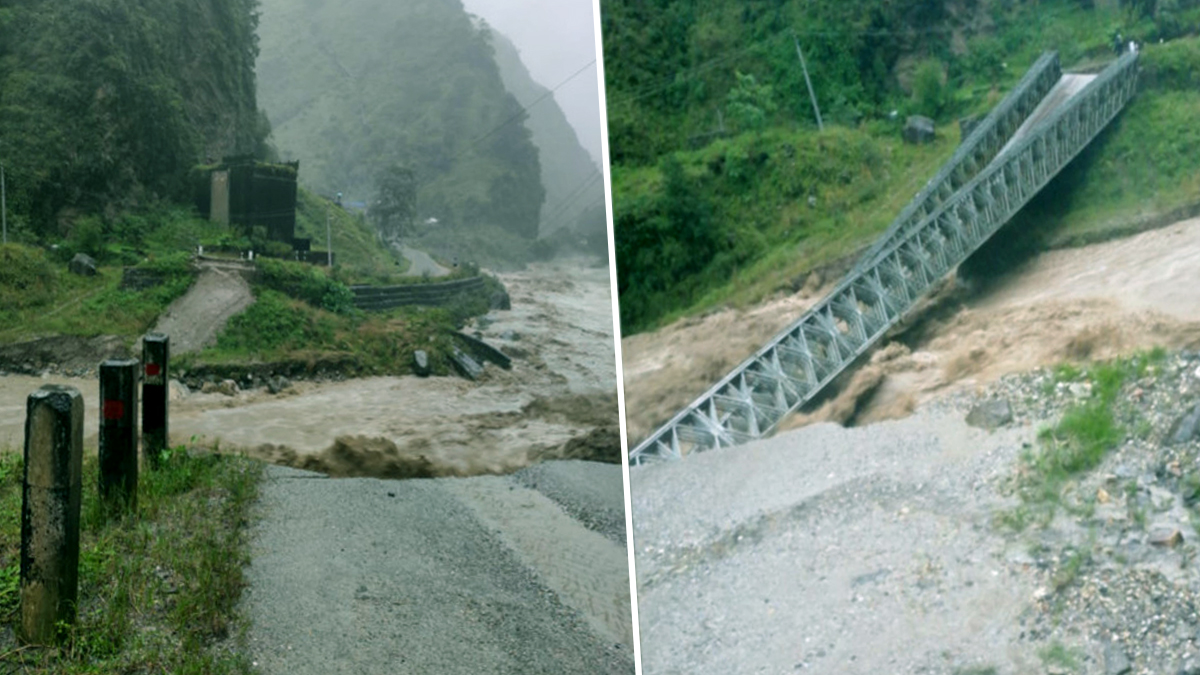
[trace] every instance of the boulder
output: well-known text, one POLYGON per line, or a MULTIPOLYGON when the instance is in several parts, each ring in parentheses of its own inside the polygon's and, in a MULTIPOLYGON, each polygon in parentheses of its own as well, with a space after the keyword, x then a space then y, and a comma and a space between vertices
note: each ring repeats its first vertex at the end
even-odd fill
POLYGON ((511 302, 510 297, 506 290, 498 289, 492 293, 489 299, 489 308, 497 310, 511 310, 511 302))
POLYGON ((1168 527, 1158 527, 1153 530, 1150 535, 1148 540, 1151 545, 1163 547, 1173 548, 1183 542, 1183 536, 1181 532, 1178 528, 1168 527))
POLYGON ((902 134, 905 141, 911 144, 924 144, 932 142, 935 137, 935 128, 934 121, 929 118, 921 116, 909 116, 904 127, 902 134))
POLYGON ((1012 421, 1013 415, 1010 403, 1005 399, 993 399, 976 405, 968 414, 966 420, 967 424, 974 427, 992 430, 1005 425, 1012 421))
POLYGON ((469 355, 461 351, 458 347, 454 347, 450 356, 451 360, 455 367, 462 376, 473 381, 478 379, 483 373, 483 366, 469 355))
POLYGON ((1197 437, 1197 433, 1200 428, 1200 404, 1197 404, 1191 411, 1183 415, 1173 424, 1169 436, 1169 443, 1175 445, 1185 443, 1197 437))
POLYGON ((274 377, 274 376, 267 379, 266 385, 270 394, 278 394, 291 387, 291 382, 286 377, 280 376, 274 377))
POLYGON ((416 350, 414 353, 414 363, 413 368, 416 375, 420 377, 427 377, 431 374, 431 370, 427 353, 423 350, 416 350))
POLYGON ((83 276, 94 276, 97 272, 97 261, 84 253, 77 253, 68 264, 68 268, 71 273, 77 274, 83 276))

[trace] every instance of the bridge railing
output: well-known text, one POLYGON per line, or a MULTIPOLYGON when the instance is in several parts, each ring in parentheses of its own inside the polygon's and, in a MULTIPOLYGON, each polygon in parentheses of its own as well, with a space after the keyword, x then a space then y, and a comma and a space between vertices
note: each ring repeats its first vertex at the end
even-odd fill
POLYGON ((1011 139, 1040 102, 1059 80, 1062 74, 1057 52, 1047 52, 1036 61, 1012 90, 966 137, 950 159, 901 212, 861 258, 855 269, 861 270, 873 263, 882 251, 916 227, 942 203, 988 166, 1011 139))
POLYGON ((1136 91, 1136 53, 1120 57, 1072 98, 1041 120, 1028 134, 911 228, 893 235, 866 268, 853 270, 827 297, 630 452, 632 465, 655 459, 677 459, 691 452, 740 444, 770 434, 785 415, 811 400, 817 393, 896 324, 932 286, 978 248, 1038 192, 1111 121, 1136 91))

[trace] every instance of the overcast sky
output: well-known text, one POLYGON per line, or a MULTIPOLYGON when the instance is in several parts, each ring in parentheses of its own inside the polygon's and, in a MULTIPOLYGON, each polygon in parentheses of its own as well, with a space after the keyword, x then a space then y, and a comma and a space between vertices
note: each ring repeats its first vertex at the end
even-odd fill
MULTIPOLYGON (((533 79, 548 89, 553 89, 581 68, 597 59, 593 13, 593 0, 462 0, 467 11, 482 17, 490 26, 512 39, 533 79)), ((597 76, 595 64, 556 91, 554 96, 580 139, 581 144, 599 165, 600 159, 600 118, 597 76)))

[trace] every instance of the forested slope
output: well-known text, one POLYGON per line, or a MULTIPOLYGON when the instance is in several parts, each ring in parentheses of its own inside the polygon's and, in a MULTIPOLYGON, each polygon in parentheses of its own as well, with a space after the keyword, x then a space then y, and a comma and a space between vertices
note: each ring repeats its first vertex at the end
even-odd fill
POLYGON ((68 235, 77 213, 100 212, 109 215, 162 198, 185 200, 184 180, 188 169, 206 157, 234 153, 264 153, 267 127, 257 110, 254 67, 256 53, 256 0, 5 0, 0 3, 0 162, 6 167, 9 226, 16 237, 47 239, 68 235))
POLYGON ((1026 211, 1038 220, 1038 237, 1067 242, 1079 233, 1173 209, 1195 198, 1200 162, 1190 150, 1200 144, 1200 132, 1188 123, 1200 103, 1200 93, 1177 75, 1200 67, 1194 33, 1200 22, 1200 3, 1195 0, 988 0, 929 3, 922 0, 756 0, 732 2, 606 0, 601 4, 622 331, 628 334, 725 302, 754 302, 777 290, 797 288, 811 269, 851 254, 874 238, 951 153, 959 140, 958 118, 987 113, 1043 50, 1057 50, 1065 68, 1096 68, 1112 57, 1115 34, 1142 44, 1146 72, 1172 75, 1143 77, 1143 91, 1112 128, 1068 168, 1056 186, 1054 203, 1034 202, 1026 211), (928 146, 908 146, 899 139, 905 116, 927 114, 938 123, 938 139, 928 146), (802 48, 826 131, 819 132, 796 46, 802 48))
POLYGON ((538 155, 518 101, 505 90, 495 62, 488 29, 468 16, 458 0, 413 0, 402 3, 372 0, 293 2, 289 0, 265 0, 261 25, 262 55, 259 61, 259 96, 274 128, 274 140, 283 157, 301 161, 300 180, 322 194, 343 192, 347 201, 370 202, 381 171, 395 163, 411 167, 417 176, 419 221, 435 217, 443 229, 489 226, 530 239, 537 235, 539 215, 545 197, 538 155))
POLYGON ((493 31, 492 40, 500 73, 506 88, 529 113, 527 123, 534 143, 538 146, 542 180, 546 190, 546 201, 542 208, 540 234, 545 236, 565 227, 572 227, 587 208, 602 203, 604 193, 602 173, 585 149, 549 90, 532 79, 515 45, 503 34, 493 31))

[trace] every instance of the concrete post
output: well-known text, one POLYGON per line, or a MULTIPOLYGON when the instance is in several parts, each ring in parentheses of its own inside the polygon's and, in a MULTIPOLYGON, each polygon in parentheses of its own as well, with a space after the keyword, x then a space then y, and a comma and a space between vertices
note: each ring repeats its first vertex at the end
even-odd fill
POLYGON ((57 641, 59 622, 73 623, 76 615, 78 576, 82 448, 84 405, 82 395, 73 387, 46 385, 28 396, 25 429, 23 498, 21 521, 20 587, 21 637, 26 643, 49 644, 57 641))
POLYGON ((137 400, 138 360, 113 360, 109 359, 100 364, 100 394, 101 414, 99 440, 99 495, 107 505, 130 511, 136 510, 138 464, 137 459, 137 400))
POLYGON ((143 340, 143 362, 144 376, 142 390, 142 446, 146 466, 152 469, 157 468, 162 454, 169 446, 168 386, 169 336, 161 334, 149 334, 143 340))

